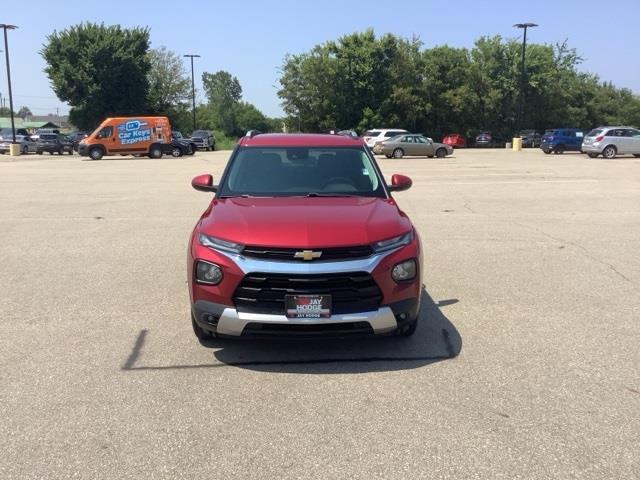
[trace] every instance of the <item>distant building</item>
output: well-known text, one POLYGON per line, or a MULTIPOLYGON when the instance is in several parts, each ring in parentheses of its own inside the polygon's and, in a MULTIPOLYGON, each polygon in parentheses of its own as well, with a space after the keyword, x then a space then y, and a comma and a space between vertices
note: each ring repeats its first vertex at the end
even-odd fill
MULTIPOLYGON (((22 118, 14 116, 14 124, 16 129, 23 128, 33 132, 40 128, 51 128, 63 130, 69 130, 73 128, 68 121, 68 116, 56 116, 52 115, 50 116, 31 116, 24 120, 22 118)), ((0 128, 4 129, 11 128, 11 117, 0 117, 0 128)))

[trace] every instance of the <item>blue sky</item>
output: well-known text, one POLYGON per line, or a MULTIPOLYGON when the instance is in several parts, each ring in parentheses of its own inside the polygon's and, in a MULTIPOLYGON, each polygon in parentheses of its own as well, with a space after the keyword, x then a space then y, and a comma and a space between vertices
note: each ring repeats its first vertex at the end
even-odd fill
MULTIPOLYGON (((44 63, 39 53, 48 33, 84 21, 131 26, 142 25, 151 28, 152 47, 164 46, 179 53, 197 53, 203 57, 196 60, 196 88, 199 84, 202 71, 227 70, 239 78, 246 100, 253 103, 265 113, 273 116, 282 114, 276 92, 278 70, 286 53, 301 53, 322 42, 371 27, 379 34, 390 32, 404 37, 419 36, 427 47, 442 44, 469 48, 479 36, 498 34, 507 38, 520 38, 520 32, 511 27, 514 23, 531 21, 541 25, 529 33, 529 41, 540 43, 555 43, 567 40, 585 59, 580 69, 598 74, 601 78, 640 94, 640 60, 637 37, 640 8, 640 0, 620 0, 610 4, 588 0, 542 1, 453 1, 407 0, 400 2, 329 0, 310 2, 284 0, 270 1, 209 2, 184 0, 177 2, 146 1, 110 2, 65 1, 55 5, 49 1, 33 0, 27 4, 11 3, 0 10, 0 22, 18 25, 19 29, 9 33, 15 108, 27 104, 36 115, 56 112, 65 113, 69 108, 56 98, 43 71, 44 63)), ((6 96, 6 73, 3 60, 0 66, 0 92, 6 96)))

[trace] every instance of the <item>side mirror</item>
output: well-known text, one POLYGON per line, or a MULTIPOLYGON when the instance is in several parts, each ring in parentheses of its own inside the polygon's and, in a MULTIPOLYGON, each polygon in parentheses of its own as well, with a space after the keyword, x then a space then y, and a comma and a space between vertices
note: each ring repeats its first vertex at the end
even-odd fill
POLYGON ((391 179, 391 185, 388 185, 388 189, 393 192, 396 191, 404 191, 409 189, 412 185, 412 181, 409 177, 402 175, 398 174, 394 174, 391 179))
POLYGON ((191 184, 193 188, 199 191, 210 192, 214 192, 217 190, 217 186, 213 185, 213 179, 212 175, 208 174, 203 174, 205 175, 200 175, 193 178, 191 184))

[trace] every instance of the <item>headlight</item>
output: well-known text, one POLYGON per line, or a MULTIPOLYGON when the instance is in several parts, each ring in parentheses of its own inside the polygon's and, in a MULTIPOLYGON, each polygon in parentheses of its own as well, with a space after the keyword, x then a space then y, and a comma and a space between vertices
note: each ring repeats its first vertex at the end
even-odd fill
POLYGON ((413 280, 416 276, 417 269, 415 259, 404 261, 395 265, 392 270, 391 275, 394 281, 399 282, 413 280))
POLYGON ((243 245, 236 243, 205 235, 200 233, 198 237, 199 243, 204 246, 220 251, 238 254, 242 251, 243 245))
POLYGON ((377 253, 386 251, 390 250, 409 244, 413 239, 413 231, 410 231, 405 234, 385 240, 377 242, 372 245, 373 250, 377 253))
POLYGON ((197 281, 200 283, 211 285, 216 285, 220 283, 223 277, 222 270, 218 265, 200 260, 196 262, 195 276, 197 281))

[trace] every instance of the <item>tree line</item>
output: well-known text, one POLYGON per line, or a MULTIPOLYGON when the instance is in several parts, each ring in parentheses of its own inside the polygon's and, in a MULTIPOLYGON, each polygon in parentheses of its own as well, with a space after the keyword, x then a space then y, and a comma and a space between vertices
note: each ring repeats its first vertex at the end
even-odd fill
MULTIPOLYGON (((435 137, 454 132, 470 136, 482 130, 488 130, 509 137, 518 127, 517 116, 521 61, 521 42, 514 40, 505 40, 499 36, 479 38, 471 49, 450 47, 446 45, 425 49, 418 38, 404 39, 389 33, 377 38, 372 29, 318 45, 306 53, 286 56, 282 67, 281 88, 278 93, 290 128, 306 131, 314 131, 332 128, 352 128, 360 132, 377 127, 403 128, 435 137)), ((528 44, 526 51, 526 81, 524 85, 525 110, 519 127, 540 130, 556 127, 576 127, 588 129, 601 124, 640 124, 640 98, 627 89, 621 89, 600 80, 596 75, 578 71, 582 57, 565 43, 555 45, 528 44)))
MULTIPOLYGON (((372 29, 323 43, 304 53, 285 56, 281 69, 279 96, 286 119, 269 118, 253 105, 242 100, 242 88, 237 78, 227 71, 203 72, 202 80, 206 101, 196 107, 197 128, 217 130, 229 137, 237 137, 252 128, 268 131, 280 131, 284 122, 289 131, 317 132, 332 129, 353 129, 360 132, 377 127, 403 128, 435 137, 454 132, 471 136, 482 129, 509 137, 519 127, 540 130, 558 126, 589 128, 602 124, 640 124, 640 98, 630 91, 599 80, 596 75, 579 71, 582 57, 565 43, 554 45, 528 44, 526 52, 525 108, 523 118, 517 121, 521 46, 519 42, 495 36, 479 38, 472 48, 455 48, 445 45, 426 49, 418 38, 407 39, 391 34, 376 36, 372 29)), ((69 121, 80 129, 91 130, 106 116, 152 114, 169 116, 175 128, 191 132, 191 81, 180 56, 164 47, 151 50, 148 29, 83 23, 49 35, 41 53, 47 64, 45 71, 58 98, 71 106, 69 121)))
MULTIPOLYGON (((70 105, 69 122, 83 130, 93 130, 106 116, 152 114, 168 116, 174 128, 188 132, 192 131, 191 80, 179 55, 165 47, 150 49, 150 31, 146 28, 123 28, 119 25, 107 26, 101 24, 83 23, 49 35, 41 53, 46 62, 45 71, 58 98, 70 105)), ((224 70, 213 73, 204 72, 202 78, 207 102, 196 107, 197 128, 216 130, 229 137, 238 137, 251 128, 261 128, 266 131, 281 130, 282 120, 268 118, 253 105, 242 100, 242 89, 237 78, 224 70)))

